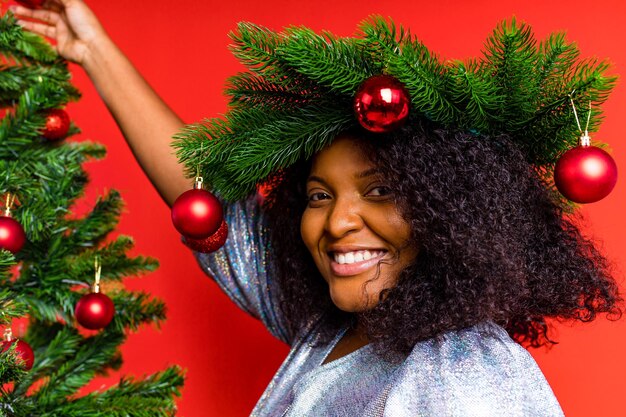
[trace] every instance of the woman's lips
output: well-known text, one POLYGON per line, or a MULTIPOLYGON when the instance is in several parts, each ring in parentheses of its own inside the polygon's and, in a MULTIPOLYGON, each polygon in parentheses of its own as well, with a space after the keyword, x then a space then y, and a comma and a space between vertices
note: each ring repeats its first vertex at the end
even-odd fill
POLYGON ((376 266, 384 257, 387 252, 383 252, 377 256, 370 259, 352 263, 347 263, 341 264, 337 262, 331 257, 329 259, 330 263, 330 267, 333 274, 337 276, 350 276, 357 275, 370 269, 371 268, 376 266))

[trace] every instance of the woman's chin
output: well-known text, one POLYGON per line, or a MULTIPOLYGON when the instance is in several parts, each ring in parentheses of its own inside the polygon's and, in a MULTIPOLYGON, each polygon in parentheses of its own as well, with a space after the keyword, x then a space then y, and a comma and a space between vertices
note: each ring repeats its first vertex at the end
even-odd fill
POLYGON ((368 306, 368 303, 362 298, 355 299, 357 298, 344 294, 336 294, 331 291, 331 299, 334 305, 340 310, 347 313, 355 313, 362 312, 373 306, 368 306))

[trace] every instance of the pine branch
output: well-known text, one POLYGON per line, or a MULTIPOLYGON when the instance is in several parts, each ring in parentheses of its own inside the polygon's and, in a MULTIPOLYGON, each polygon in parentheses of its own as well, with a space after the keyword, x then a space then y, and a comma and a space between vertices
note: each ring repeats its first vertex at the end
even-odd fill
POLYGON ((540 43, 539 49, 537 79, 537 83, 543 91, 561 86, 564 82, 563 78, 576 63, 580 54, 575 44, 571 43, 567 43, 564 33, 553 33, 548 36, 548 38, 540 43))
POLYGON ((3 55, 21 59, 43 63, 50 63, 58 59, 58 56, 54 50, 44 39, 37 35, 23 30, 17 23, 13 14, 9 12, 0 18, 0 49, 3 55))
POLYGON ((313 107, 298 108, 294 113, 285 115, 283 119, 279 119, 266 124, 244 143, 231 153, 230 158, 218 177, 213 179, 214 186, 220 190, 237 187, 237 192, 225 193, 221 196, 228 200, 242 198, 254 190, 254 185, 266 178, 276 169, 288 167, 302 158, 309 158, 327 144, 341 132, 354 125, 354 118, 351 111, 346 111, 346 106, 339 103, 333 105, 329 103, 325 108, 313 107))
POLYGON ((252 108, 246 107, 235 107, 221 119, 217 118, 207 119, 199 123, 184 127, 174 138, 173 146, 176 150, 178 158, 186 167, 187 176, 194 176, 199 166, 206 179, 211 181, 221 172, 223 167, 230 158, 230 154, 238 145, 254 135, 255 130, 262 128, 267 122, 281 117, 283 113, 278 110, 271 110, 264 108, 252 108))
POLYGON ((276 53, 296 71, 305 76, 319 86, 326 87, 332 92, 342 96, 352 97, 362 82, 369 77, 380 72, 382 68, 369 58, 363 51, 367 47, 361 39, 339 38, 328 32, 318 35, 310 29, 302 27, 291 27, 286 30, 287 41, 278 46, 276 53))
MULTIPOLYGON (((30 86, 45 80, 56 83, 70 89, 68 82, 69 78, 69 74, 66 65, 60 64, 50 66, 18 66, 0 67, 0 107, 12 106, 19 98, 22 93, 30 86)), ((77 91, 72 94, 78 94, 77 91)))
POLYGON ((46 377, 61 367, 69 360, 73 357, 83 341, 83 337, 74 328, 64 326, 58 323, 51 324, 40 322, 32 322, 29 327, 26 339, 34 350, 35 354, 36 360, 32 369, 21 379, 19 384, 15 388, 12 394, 14 396, 19 396, 26 395, 29 388, 38 380, 46 377))
POLYGON ((282 36, 265 27, 247 22, 240 22, 237 26, 237 30, 230 33, 229 36, 234 43, 229 47, 234 56, 238 58, 240 62, 253 72, 275 80, 283 80, 292 79, 297 76, 294 71, 286 68, 275 51, 284 41, 282 36))
POLYGON ((228 79, 225 93, 231 97, 230 105, 234 106, 259 107, 267 108, 271 110, 286 110, 294 106, 306 104, 310 103, 322 97, 322 93, 319 88, 312 88, 308 85, 301 85, 296 82, 290 83, 280 82, 276 83, 265 78, 252 73, 240 73, 228 79))
MULTIPOLYGON (((618 77, 602 75, 609 70, 609 65, 606 61, 584 60, 569 68, 563 76, 559 88, 554 87, 550 93, 531 119, 526 121, 528 128, 519 134, 516 139, 527 155, 529 162, 546 167, 548 175, 552 174, 553 164, 559 155, 577 144, 580 135, 571 106, 569 95, 571 95, 577 108, 579 117, 582 121, 586 120, 590 102, 593 107, 589 128, 590 132, 596 131, 602 119, 602 114, 600 106, 607 98, 609 93, 616 83, 618 77)), ((595 146, 603 146, 600 142, 593 141, 595 146)))
POLYGON ((498 110, 500 125, 495 127, 491 130, 513 134, 526 128, 524 122, 534 115, 538 105, 537 100, 538 92, 536 72, 538 57, 535 40, 530 27, 524 24, 518 24, 513 18, 510 23, 504 22, 497 26, 493 33, 488 39, 485 46, 486 50, 483 69, 497 87, 498 96, 503 98, 498 110))
POLYGON ((167 310, 165 304, 160 300, 151 298, 150 294, 143 292, 135 292, 120 291, 110 294, 114 302, 116 310, 116 314, 109 328, 121 332, 127 329, 135 331, 143 324, 154 324, 158 326, 165 320, 167 310))
POLYGON ((96 247, 117 227, 118 219, 121 214, 123 207, 123 202, 120 194, 117 190, 112 190, 106 195, 98 198, 94 207, 91 211, 85 218, 76 220, 70 220, 68 223, 69 234, 65 233, 59 234, 58 241, 63 243, 55 247, 57 255, 62 256, 72 252, 80 248, 91 248, 96 247))
POLYGON ((20 97, 13 113, 9 113, 5 116, 0 124, 0 145, 5 146, 10 146, 23 145, 28 143, 28 138, 32 141, 39 139, 41 130, 45 124, 44 110, 55 108, 70 101, 78 98, 75 91, 66 85, 44 80, 31 86, 25 90, 20 97))
POLYGON ((58 370, 50 374, 48 378, 32 396, 34 401, 43 408, 47 406, 56 404, 73 395, 93 378, 96 373, 102 369, 117 352, 118 346, 122 344, 125 339, 123 334, 104 331, 95 336, 85 339, 73 358, 68 360, 60 366, 58 370))
POLYGON ((459 116, 458 124, 460 128, 470 130, 475 133, 489 133, 490 126, 499 121, 497 111, 501 104, 502 98, 498 96, 498 92, 496 88, 480 69, 480 64, 475 61, 469 61, 465 63, 458 61, 450 68, 451 84, 449 87, 451 101, 455 103, 456 107, 462 110, 459 116))
POLYGON ((95 392, 76 399, 65 404, 60 410, 44 411, 40 416, 53 417, 62 416, 123 417, 131 416, 136 417, 167 417, 174 416, 176 412, 176 406, 172 397, 180 395, 180 389, 184 381, 183 371, 177 367, 170 367, 163 371, 149 376, 141 380, 137 380, 130 378, 122 378, 119 384, 101 393, 95 392))

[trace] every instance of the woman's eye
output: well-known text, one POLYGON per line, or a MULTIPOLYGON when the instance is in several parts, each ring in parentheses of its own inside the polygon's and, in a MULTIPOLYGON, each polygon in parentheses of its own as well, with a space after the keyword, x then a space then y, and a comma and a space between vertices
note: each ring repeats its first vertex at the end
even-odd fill
POLYGON ((385 186, 376 186, 369 190, 367 194, 369 196, 379 197, 380 196, 387 196, 391 194, 392 192, 389 187, 385 186))
POLYGON ((315 201, 319 201, 330 198, 331 197, 327 194, 322 192, 317 192, 309 195, 308 200, 312 202, 315 201))

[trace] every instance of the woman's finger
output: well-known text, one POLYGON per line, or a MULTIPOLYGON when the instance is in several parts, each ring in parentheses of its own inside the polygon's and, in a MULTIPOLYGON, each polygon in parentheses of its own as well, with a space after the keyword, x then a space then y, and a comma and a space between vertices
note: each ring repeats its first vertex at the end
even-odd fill
POLYGON ((11 9, 16 16, 26 17, 36 19, 51 25, 55 25, 58 21, 60 19, 60 15, 57 13, 49 10, 41 9, 29 9, 21 6, 17 6, 11 9))
POLYGON ((21 20, 17 19, 17 23, 25 29, 29 31, 52 39, 56 39, 57 32, 56 31, 56 27, 41 23, 21 20))

